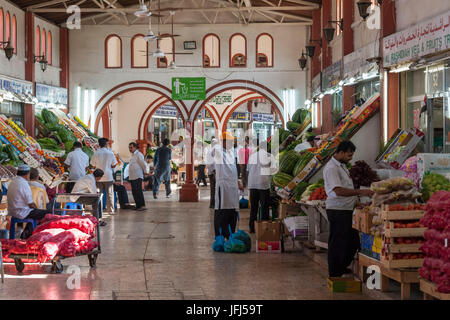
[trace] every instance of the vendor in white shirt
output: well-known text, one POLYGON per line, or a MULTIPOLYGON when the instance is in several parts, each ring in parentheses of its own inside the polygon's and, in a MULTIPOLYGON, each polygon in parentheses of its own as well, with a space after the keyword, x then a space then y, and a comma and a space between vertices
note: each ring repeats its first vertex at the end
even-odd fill
POLYGON ((139 151, 137 143, 131 142, 129 145, 129 150, 132 155, 130 160, 129 167, 129 180, 131 184, 132 191, 133 197, 135 201, 137 211, 146 211, 146 206, 142 186, 144 175, 148 173, 147 170, 147 164, 145 161, 143 154, 139 151))
MULTIPOLYGON (((32 197, 32 193, 28 181, 30 178, 30 167, 27 165, 20 165, 18 168, 17 175, 11 182, 8 187, 7 199, 8 203, 8 215, 20 219, 32 219, 39 220, 43 219, 45 215, 52 212, 49 210, 45 210, 37 209, 32 197)), ((28 223, 22 235, 25 239, 32 235, 32 226, 28 223)))
POLYGON ((307 138, 307 141, 297 145, 294 149, 297 152, 299 152, 303 150, 307 150, 314 147, 314 144, 315 136, 311 136, 307 138))
POLYGON ((68 155, 64 163, 69 170, 69 181, 74 181, 66 183, 66 193, 71 193, 76 181, 86 175, 86 172, 89 166, 89 157, 82 149, 82 144, 77 141, 73 145, 73 150, 68 155))
MULTIPOLYGON (((96 183, 101 180, 104 175, 104 171, 100 169, 96 169, 93 174, 89 174, 80 179, 78 179, 73 188, 71 193, 78 194, 93 194, 97 195, 97 187, 96 183)), ((94 212, 98 211, 98 216, 100 220, 102 217, 102 206, 99 207, 97 202, 95 199, 79 197, 74 196, 72 201, 75 202, 88 205, 92 205, 92 209, 94 212)), ((98 225, 102 226, 106 225, 106 221, 100 221, 98 225)))
POLYGON ((370 197, 374 194, 370 189, 360 190, 355 190, 352 180, 346 166, 351 160, 356 149, 355 145, 350 141, 342 141, 338 146, 334 155, 328 162, 324 168, 323 173, 326 195, 327 193, 326 208, 329 225, 328 260, 329 277, 340 277, 344 274, 353 272, 347 267, 352 263, 354 256, 360 245, 358 232, 352 228, 352 217, 357 196, 366 196, 370 197))
POLYGON ((277 168, 275 159, 272 154, 267 152, 267 142, 265 140, 259 144, 259 151, 250 155, 247 166, 248 176, 248 186, 250 193, 251 208, 250 213, 250 221, 249 223, 250 233, 255 233, 255 228, 254 223, 257 218, 259 207, 260 205, 262 209, 262 220, 269 220, 270 188, 271 176, 277 172, 277 168))

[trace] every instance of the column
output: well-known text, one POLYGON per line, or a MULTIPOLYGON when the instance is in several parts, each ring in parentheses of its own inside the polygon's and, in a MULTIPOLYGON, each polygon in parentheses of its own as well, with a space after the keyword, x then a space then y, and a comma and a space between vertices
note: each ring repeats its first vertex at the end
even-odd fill
POLYGON ((199 202, 198 190, 197 186, 194 182, 194 160, 193 156, 194 138, 194 134, 193 121, 185 121, 185 126, 186 130, 190 134, 184 139, 185 143, 185 158, 186 176, 186 180, 180 190, 180 202, 199 202))
POLYGON ((144 157, 145 156, 148 144, 148 141, 146 140, 137 140, 136 143, 138 144, 139 150, 143 155, 144 153, 144 157))
MULTIPOLYGON (((33 90, 35 94, 35 66, 33 61, 34 55, 34 14, 30 12, 25 12, 25 23, 26 51, 25 74, 25 80, 29 81, 33 83, 33 90)), ((33 137, 35 136, 35 119, 34 104, 25 104, 24 111, 24 115, 25 121, 24 126, 29 135, 33 137)))
MULTIPOLYGON (((60 87, 67 88, 68 90, 68 97, 70 96, 69 79, 69 33, 67 28, 60 28, 60 66, 61 70, 60 75, 60 87)), ((70 110, 69 102, 70 100, 68 99, 67 109, 70 110)))

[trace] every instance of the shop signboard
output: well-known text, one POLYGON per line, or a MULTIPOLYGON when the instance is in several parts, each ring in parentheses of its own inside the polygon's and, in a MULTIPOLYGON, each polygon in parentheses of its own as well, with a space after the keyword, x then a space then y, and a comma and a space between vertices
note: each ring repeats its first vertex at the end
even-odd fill
POLYGON ((172 79, 172 100, 205 100, 206 96, 206 77, 176 77, 172 79))
POLYGON ((274 123, 274 116, 273 114, 257 113, 252 113, 252 118, 254 122, 272 123, 274 123))
POLYGON ((326 90, 334 87, 337 86, 342 78, 342 60, 339 60, 339 61, 326 68, 323 72, 322 77, 322 90, 326 90))
POLYGON ((155 111, 155 115, 163 117, 174 117, 176 118, 178 114, 178 111, 176 107, 169 105, 165 105, 163 106, 162 106, 155 111))
POLYGON ((343 77, 344 79, 357 78, 361 76, 366 73, 367 74, 373 72, 378 72, 378 66, 376 62, 368 62, 367 59, 379 56, 379 43, 380 42, 376 41, 362 48, 360 48, 349 54, 344 57, 343 77))
POLYGON ((218 94, 208 101, 217 105, 231 104, 233 101, 232 93, 230 90, 229 92, 225 92, 218 94))
POLYGON ((240 121, 249 122, 250 120, 250 113, 248 112, 233 112, 229 119, 229 120, 236 121, 240 121))
POLYGON ((319 74, 312 79, 311 89, 313 98, 319 95, 322 91, 322 86, 321 88, 322 82, 322 72, 319 73, 319 74))
POLYGON ((1 89, 8 92, 13 92, 20 95, 21 94, 27 94, 32 95, 33 93, 33 85, 31 82, 0 76, 0 89, 1 89))
POLYGON ((37 83, 36 84, 36 97, 40 103, 47 103, 63 105, 67 105, 68 101, 67 94, 67 88, 63 88, 37 83))
POLYGON ((383 53, 384 67, 388 67, 411 61, 430 54, 446 50, 450 48, 450 11, 410 27, 405 30, 398 32, 383 39, 383 53))

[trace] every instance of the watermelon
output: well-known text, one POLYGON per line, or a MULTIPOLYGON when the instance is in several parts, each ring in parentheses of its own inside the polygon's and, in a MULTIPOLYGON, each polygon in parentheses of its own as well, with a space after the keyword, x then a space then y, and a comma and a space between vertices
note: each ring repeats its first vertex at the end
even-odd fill
POLYGON ((286 151, 286 152, 280 159, 280 171, 287 174, 291 175, 295 166, 300 159, 300 155, 295 151, 293 150, 289 150, 291 151, 286 151))
POLYGON ((293 191, 293 194, 294 198, 296 201, 300 201, 301 199, 302 194, 304 193, 306 189, 309 185, 307 182, 301 182, 297 184, 293 191))
POLYGON ((59 122, 59 120, 57 116, 52 112, 47 109, 44 108, 41 113, 41 115, 46 124, 58 124, 59 122))
POLYGON ((310 119, 310 113, 308 110, 304 109, 298 109, 294 114, 292 118, 292 121, 297 123, 301 124, 309 117, 310 119))
POLYGON ((310 152, 306 152, 296 164, 293 170, 293 175, 296 176, 302 171, 309 162, 313 159, 314 155, 314 154, 310 152))
POLYGON ((293 179, 294 178, 290 175, 280 172, 279 172, 272 176, 272 180, 275 185, 282 188, 286 187, 293 179))

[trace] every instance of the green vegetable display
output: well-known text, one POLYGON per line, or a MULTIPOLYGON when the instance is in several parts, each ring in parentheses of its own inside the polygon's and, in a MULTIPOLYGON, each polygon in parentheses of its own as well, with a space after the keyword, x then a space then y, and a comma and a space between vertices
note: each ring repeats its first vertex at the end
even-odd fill
POLYGON ((295 166, 300 159, 300 155, 295 151, 293 150, 289 150, 291 151, 286 151, 280 159, 280 172, 282 172, 291 175, 295 166))
POLYGON ((305 191, 309 185, 307 182, 301 182, 297 184, 293 191, 293 196, 296 201, 300 201, 302 196, 302 195, 305 191))
POLYGON ((57 152, 58 152, 62 150, 62 149, 57 143, 54 139, 48 138, 41 138, 43 139, 38 139, 37 141, 43 150, 44 149, 52 151, 57 152))
POLYGON ((283 129, 279 129, 279 141, 280 145, 284 140, 286 140, 289 135, 290 135, 290 131, 283 129))
POLYGON ((302 124, 291 121, 288 121, 286 126, 291 132, 295 132, 296 130, 302 126, 302 124))
POLYGON ((450 191, 450 183, 445 176, 435 173, 426 173, 423 178, 422 183, 422 191, 421 189, 423 201, 424 200, 426 202, 430 199, 434 192, 441 190, 448 191, 450 191))
POLYGON ((76 136, 70 131, 63 126, 61 126, 57 131, 57 132, 63 143, 65 143, 69 141, 74 142, 78 141, 77 140, 76 136))
POLYGON ((20 161, 20 159, 16 153, 12 145, 8 144, 3 146, 3 152, 6 153, 11 161, 20 161))
POLYGON ((82 149, 82 151, 86 153, 89 157, 89 159, 91 159, 93 155, 94 152, 91 150, 92 149, 86 146, 83 146, 82 149))
POLYGON ((286 149, 287 151, 292 150, 294 150, 297 145, 302 143, 302 141, 300 140, 296 140, 290 144, 289 145, 286 149))
POLYGON ((293 180, 293 177, 290 175, 280 172, 272 176, 272 180, 275 185, 279 187, 284 188, 287 184, 293 180))
POLYGON ((59 122, 59 121, 58 117, 49 110, 44 108, 41 113, 41 115, 46 125, 47 124, 58 124, 59 122))
POLYGON ((2 163, 8 160, 9 160, 9 156, 8 154, 4 152, 0 152, 0 163, 2 163))
POLYGON ((310 113, 308 110, 304 109, 297 109, 292 118, 292 121, 297 123, 301 124, 309 117, 310 119, 310 113))
POLYGON ((305 191, 302 195, 301 197, 301 201, 304 202, 308 201, 310 196, 312 193, 312 192, 321 187, 324 187, 324 183, 323 179, 320 179, 318 182, 307 187, 305 191))

